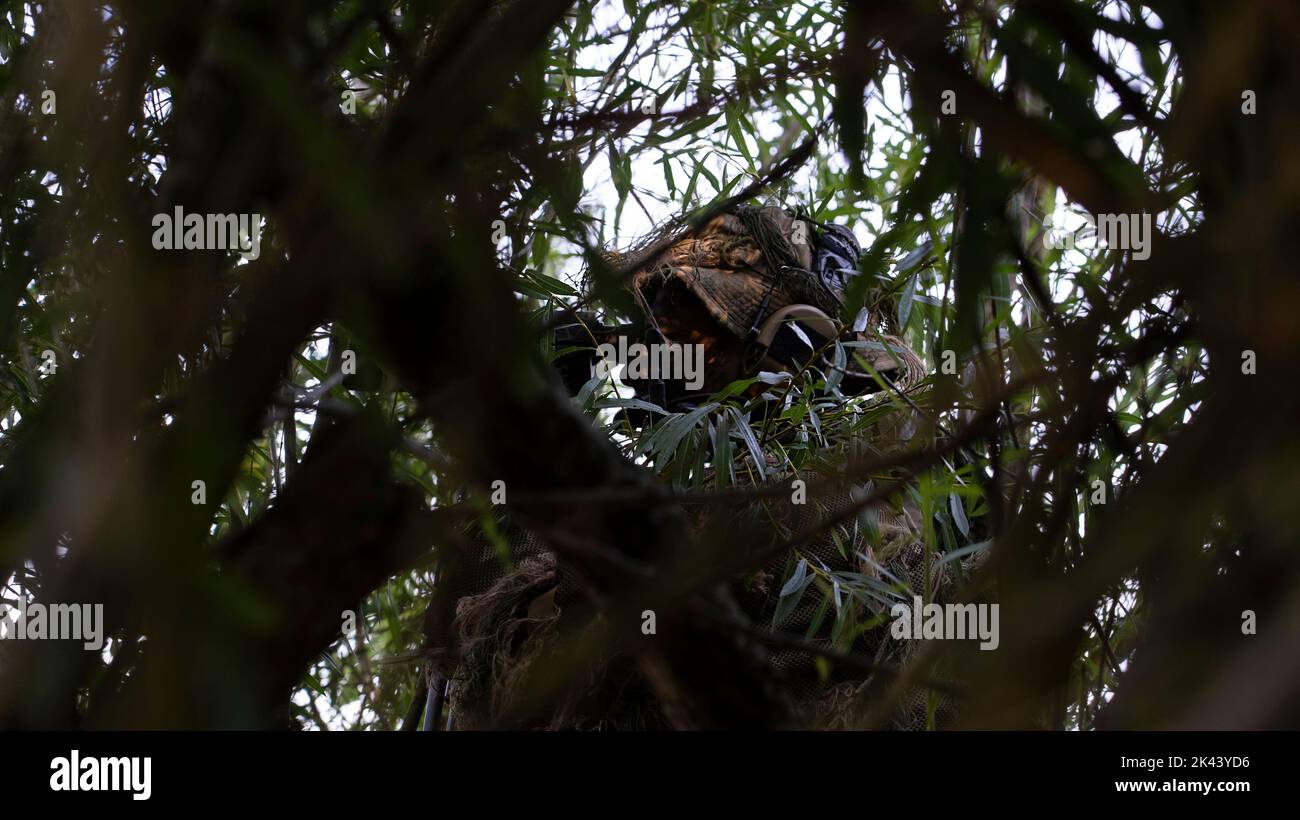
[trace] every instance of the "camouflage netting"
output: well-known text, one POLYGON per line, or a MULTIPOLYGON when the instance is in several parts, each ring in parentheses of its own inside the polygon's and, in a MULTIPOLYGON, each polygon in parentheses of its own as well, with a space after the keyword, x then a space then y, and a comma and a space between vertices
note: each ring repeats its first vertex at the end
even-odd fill
MULTIPOLYGON (((706 345, 710 389, 716 389, 743 375, 738 360, 727 366, 725 359, 751 334, 755 322, 791 304, 811 304, 835 320, 843 310, 844 288, 853 273, 818 274, 814 245, 820 229, 814 223, 775 206, 741 206, 719 215, 648 260, 632 276, 630 287, 645 313, 666 339, 706 345), (699 300, 711 321, 708 325, 693 318, 690 306, 683 304, 682 293, 699 300)), ((925 377, 925 365, 903 340, 886 332, 891 303, 886 299, 872 299, 863 330, 851 335, 858 340, 882 345, 855 351, 878 371, 888 376, 899 389, 909 389, 925 377)), ((673 228, 669 225, 627 253, 609 252, 609 258, 616 266, 644 249, 673 228)))
MULTIPOLYGON (((808 243, 794 244, 785 239, 796 222, 781 209, 769 208, 762 211, 741 211, 751 215, 746 218, 731 214, 721 214, 709 222, 698 234, 686 237, 669 248, 667 252, 634 275, 632 288, 652 305, 654 294, 666 279, 675 278, 687 286, 705 305, 718 323, 740 338, 745 337, 761 304, 770 292, 769 309, 774 310, 796 302, 814 304, 834 316, 839 310, 838 298, 815 279, 781 271, 782 265, 808 270, 812 265, 812 255, 808 243), (778 244, 787 263, 769 264, 761 241, 751 228, 762 225, 767 244, 778 244)), ((811 227, 805 227, 800 230, 811 237, 811 227)))

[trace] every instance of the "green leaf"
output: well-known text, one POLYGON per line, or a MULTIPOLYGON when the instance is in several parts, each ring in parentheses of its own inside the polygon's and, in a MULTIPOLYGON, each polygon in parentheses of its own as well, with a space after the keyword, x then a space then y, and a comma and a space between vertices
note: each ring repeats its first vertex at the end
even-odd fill
POLYGON ((970 531, 970 527, 967 519, 962 501, 958 494, 954 492, 949 494, 950 507, 953 521, 963 536, 969 537, 970 531))
POLYGON ((777 629, 783 624, 798 606, 804 594, 816 576, 807 574, 806 560, 801 559, 791 579, 784 585, 773 615, 772 628, 777 629))
POLYGON ((748 448, 755 465, 755 468, 761 477, 766 478, 766 464, 762 449, 750 425, 737 408, 728 406, 728 412, 732 413, 736 421, 737 430, 748 448))
POLYGON ((738 149, 747 161, 750 171, 755 170, 754 162, 746 143, 739 120, 733 108, 728 107, 725 113, 726 124, 731 137, 738 149))
POLYGON ((698 422, 719 406, 711 401, 685 414, 680 414, 665 421, 663 426, 652 437, 653 441, 650 452, 658 467, 661 458, 672 454, 685 436, 696 426, 698 422))
POLYGON ((916 291, 917 277, 913 275, 909 277, 899 302, 898 309, 898 326, 900 333, 906 332, 907 323, 911 313, 912 305, 916 291))
POLYGON ((938 562, 938 565, 942 565, 951 561, 956 561, 964 558, 969 555, 987 548, 991 546, 992 540, 986 540, 954 550, 943 555, 938 562))
POLYGON ((566 283, 562 281, 538 272, 530 272, 527 277, 534 283, 545 293, 553 295, 568 296, 579 296, 578 291, 566 283))
POLYGON ((617 408, 628 408, 645 410, 663 415, 669 414, 657 404, 634 398, 613 397, 599 400, 594 406, 598 409, 617 408))
POLYGON ((677 191, 671 165, 671 161, 669 157, 665 157, 658 161, 662 167, 667 189, 671 195, 675 195, 677 191))
POLYGON ((796 566, 795 570, 780 591, 780 597, 784 597, 793 594, 804 581, 807 574, 807 563, 806 559, 800 559, 796 566))

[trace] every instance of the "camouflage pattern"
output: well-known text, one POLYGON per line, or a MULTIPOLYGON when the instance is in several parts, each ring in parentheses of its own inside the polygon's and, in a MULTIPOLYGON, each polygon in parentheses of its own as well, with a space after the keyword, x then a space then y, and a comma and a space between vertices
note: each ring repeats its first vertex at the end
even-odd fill
MULTIPOLYGON (((680 280, 700 299, 714 319, 738 338, 746 338, 766 294, 771 293, 767 312, 795 303, 794 295, 777 280, 777 273, 770 267, 758 240, 743 221, 735 214, 723 214, 716 217, 695 234, 676 243, 661 257, 636 274, 632 288, 646 297, 646 303, 654 302, 652 295, 669 276, 680 280)), ((778 207, 762 208, 762 216, 787 238, 795 234, 795 220, 778 207)), ((809 270, 813 264, 810 244, 790 242, 800 269, 809 270)), ((809 223, 800 219, 802 236, 811 237, 815 228, 809 223)))

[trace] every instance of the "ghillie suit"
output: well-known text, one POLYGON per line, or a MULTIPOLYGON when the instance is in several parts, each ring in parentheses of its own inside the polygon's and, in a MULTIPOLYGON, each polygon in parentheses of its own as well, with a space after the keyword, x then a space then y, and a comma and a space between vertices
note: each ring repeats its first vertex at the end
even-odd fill
MULTIPOLYGON (((557 332, 556 348, 586 348, 564 356, 556 363, 573 394, 592 377, 596 345, 627 333, 649 342, 703 345, 706 378, 696 391, 671 378, 624 380, 641 398, 674 413, 688 409, 734 381, 765 370, 796 373, 809 366, 841 370, 840 390, 851 397, 879 390, 882 382, 896 392, 907 391, 925 376, 923 363, 900 339, 885 332, 884 316, 894 312, 877 303, 844 332, 837 324, 847 287, 858 271, 859 246, 847 228, 818 225, 774 207, 739 206, 668 246, 633 273, 628 286, 643 311, 642 322, 609 328, 586 316, 557 332), (828 354, 836 339, 858 341, 867 367, 846 367, 828 354)), ((920 516, 914 505, 902 504, 854 517, 823 538, 781 556, 733 584, 734 597, 754 624, 823 648, 850 651, 883 666, 900 666, 910 653, 912 643, 889 638, 889 602, 916 593, 933 602, 950 594, 961 571, 960 562, 939 563, 922 545, 920 516), (845 603, 855 614, 839 618, 841 586, 858 594, 845 603)), ((536 536, 518 528, 505 531, 512 565, 507 569, 496 559, 503 549, 479 539, 479 556, 456 607, 454 660, 444 656, 443 673, 450 677, 451 723, 461 728, 498 727, 511 711, 520 679, 552 648, 564 610, 578 588, 536 536)), ((604 657, 587 680, 571 682, 568 696, 546 721, 526 728, 670 728, 670 724, 631 656, 604 657)), ((824 673, 808 650, 774 646, 767 656, 774 673, 800 701, 803 725, 840 728, 854 723, 854 703, 874 676, 824 673)), ((737 515, 758 517, 778 537, 786 537, 855 503, 848 487, 841 487, 799 508, 758 500, 740 509, 684 504, 697 533, 737 515)), ((863 449, 886 453, 901 447, 915 421, 910 410, 883 409, 863 449)), ((941 725, 951 716, 946 703, 915 690, 891 722, 899 729, 941 725)), ((615 265, 629 257, 611 253, 615 265)))
MULTIPOLYGON (((836 225, 822 226, 773 206, 741 206, 713 218, 704 227, 679 239, 631 274, 630 289, 643 315, 631 325, 609 327, 582 318, 557 330, 556 347, 583 349, 556 362, 572 394, 591 377, 596 345, 625 335, 648 344, 702 345, 704 352, 704 385, 690 391, 679 379, 624 379, 639 397, 672 411, 687 409, 736 380, 764 371, 795 373, 811 362, 833 371, 831 344, 839 337, 860 343, 860 356, 885 381, 904 391, 925 377, 925 364, 897 337, 879 329, 893 313, 868 304, 854 321, 856 330, 842 333, 836 324, 850 280, 858 275, 859 245, 850 230, 836 225)), ((867 369, 840 365, 843 393, 854 396, 879 390, 879 383, 867 369)), ((629 252, 608 254, 611 264, 620 266, 663 238, 653 234, 629 252)))
POLYGON ((552 650, 560 629, 561 611, 557 601, 572 601, 576 590, 569 589, 553 555, 523 530, 511 545, 518 558, 513 570, 484 579, 489 584, 483 592, 461 598, 456 609, 456 637, 459 661, 449 682, 450 724, 458 729, 514 728, 577 730, 625 729, 644 730, 671 728, 649 686, 636 669, 634 658, 621 654, 592 665, 588 678, 570 683, 567 696, 544 722, 519 726, 503 723, 501 718, 519 706, 519 696, 534 665, 552 650))

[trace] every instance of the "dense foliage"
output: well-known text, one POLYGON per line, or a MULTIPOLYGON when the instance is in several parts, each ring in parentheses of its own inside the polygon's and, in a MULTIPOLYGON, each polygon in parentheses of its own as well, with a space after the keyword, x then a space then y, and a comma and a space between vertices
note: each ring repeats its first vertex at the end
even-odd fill
MULTIPOLYGON (((62 641, 0 646, 0 726, 283 726, 331 728, 395 728, 419 712, 426 633, 455 604, 439 598, 440 569, 472 530, 495 533, 492 481, 587 578, 610 626, 604 640, 639 655, 663 688, 690 692, 697 725, 780 724, 759 695, 695 659, 730 645, 697 617, 711 587, 750 568, 722 558, 680 574, 684 555, 727 556, 729 543, 780 540, 760 527, 692 536, 678 501, 737 492, 810 468, 861 489, 860 527, 904 501, 922 510, 922 540, 937 562, 987 552, 982 579, 1003 607, 998 652, 923 651, 901 674, 924 681, 936 667, 964 686, 961 713, 969 725, 1011 727, 1295 726, 1299 716, 1300 568, 1294 363, 1300 302, 1291 245, 1300 196, 1291 148, 1300 123, 1299 10, 1283 0, 1236 4, 1196 0, 717 2, 644 3, 543 0, 37 3, 3 0, 0 12, 0 560, 8 598, 104 602, 112 641, 99 656, 62 641), (819 370, 772 383, 759 401, 779 408, 751 426, 734 394, 638 428, 627 423, 628 391, 595 381, 574 400, 559 391, 547 332, 560 309, 578 305, 613 320, 633 312, 609 255, 741 194, 852 227, 866 251, 843 321, 867 307, 926 361, 931 374, 914 390, 845 398, 819 370), (190 212, 263 214, 261 255, 153 250, 151 217, 180 205, 190 212), (1059 242, 1060 225, 1081 226, 1081 212, 1150 215, 1147 248, 1059 242), (900 409, 921 419, 891 463, 855 461, 869 424, 900 409), (651 601, 660 610, 660 643, 643 651, 636 616, 651 601), (344 609, 358 613, 357 631, 343 633, 344 609)), ((843 633, 880 588, 852 578, 815 577, 796 550, 790 594, 824 596, 843 633)))

